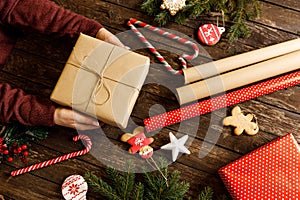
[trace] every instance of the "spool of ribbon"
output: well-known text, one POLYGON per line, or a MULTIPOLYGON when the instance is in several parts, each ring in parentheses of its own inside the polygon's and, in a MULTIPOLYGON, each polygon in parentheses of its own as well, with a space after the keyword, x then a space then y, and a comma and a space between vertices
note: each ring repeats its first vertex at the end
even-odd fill
POLYGON ((92 143, 89 137, 84 135, 78 135, 73 138, 73 141, 77 141, 80 139, 84 140, 86 143, 86 148, 82 150, 74 152, 55 158, 39 163, 23 168, 11 172, 11 176, 16 176, 22 174, 38 169, 61 162, 69 159, 75 157, 79 156, 84 155, 90 151, 92 144, 92 143))
POLYGON ((237 104, 260 96, 267 94, 289 87, 300 84, 300 71, 296 71, 291 73, 250 86, 215 97, 196 103, 171 111, 155 116, 145 119, 144 122, 145 127, 148 132, 168 126, 191 118, 211 112, 218 109, 237 104))
POLYGON ((190 41, 180 37, 176 35, 158 28, 145 23, 136 19, 132 18, 130 18, 130 19, 127 23, 127 24, 131 29, 147 47, 166 68, 168 71, 175 75, 182 74, 182 70, 176 70, 172 68, 172 67, 156 49, 144 36, 134 25, 137 25, 141 27, 146 28, 159 34, 170 39, 175 40, 182 44, 191 46, 194 51, 194 54, 190 55, 186 54, 179 56, 179 59, 181 62, 183 69, 187 69, 187 65, 185 59, 187 60, 191 60, 197 57, 199 53, 199 49, 197 45, 194 43, 190 41))

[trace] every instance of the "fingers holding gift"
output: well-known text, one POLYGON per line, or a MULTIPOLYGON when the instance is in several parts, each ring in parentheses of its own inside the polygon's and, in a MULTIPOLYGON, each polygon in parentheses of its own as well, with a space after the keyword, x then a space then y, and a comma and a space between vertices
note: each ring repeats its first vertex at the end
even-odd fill
POLYGON ((89 130, 96 129, 100 127, 100 125, 97 119, 91 117, 80 113, 68 108, 64 108, 61 107, 57 108, 56 109, 54 115, 54 120, 55 124, 63 126, 80 130, 89 130))
POLYGON ((101 28, 98 32, 96 36, 96 38, 97 38, 104 41, 120 47, 126 48, 124 44, 113 34, 111 32, 104 28, 101 28))

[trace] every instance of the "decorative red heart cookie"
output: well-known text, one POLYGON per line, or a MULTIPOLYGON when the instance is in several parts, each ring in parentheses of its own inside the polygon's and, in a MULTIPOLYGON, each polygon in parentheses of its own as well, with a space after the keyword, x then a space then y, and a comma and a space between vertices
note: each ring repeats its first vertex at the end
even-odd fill
POLYGON ((198 37, 201 42, 207 45, 213 45, 217 43, 220 39, 221 35, 225 30, 225 28, 223 27, 217 27, 216 25, 212 24, 205 24, 200 27, 199 26, 198 33, 198 37))

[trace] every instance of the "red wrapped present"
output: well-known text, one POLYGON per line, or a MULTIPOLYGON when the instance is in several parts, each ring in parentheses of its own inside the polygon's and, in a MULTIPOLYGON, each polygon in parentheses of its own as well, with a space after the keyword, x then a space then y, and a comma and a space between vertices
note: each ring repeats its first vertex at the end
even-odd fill
POLYGON ((289 199, 293 200, 300 199, 300 148, 292 134, 287 134, 255 150, 235 161, 223 167, 218 171, 222 179, 233 199, 243 200, 258 199, 260 200, 265 199, 289 199))

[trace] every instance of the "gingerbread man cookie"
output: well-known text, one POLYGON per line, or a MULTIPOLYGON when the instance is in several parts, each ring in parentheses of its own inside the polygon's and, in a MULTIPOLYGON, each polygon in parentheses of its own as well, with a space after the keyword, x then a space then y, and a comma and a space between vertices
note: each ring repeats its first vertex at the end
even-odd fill
POLYGON ((232 109, 232 116, 226 117, 223 120, 223 125, 226 126, 231 126, 229 125, 236 127, 233 132, 237 135, 241 135, 244 130, 248 135, 254 135, 258 133, 259 129, 257 123, 253 122, 254 115, 253 114, 249 114, 245 115, 241 112, 241 110, 239 106, 237 106, 232 109))
POLYGON ((153 148, 150 146, 149 145, 155 140, 152 138, 147 138, 144 133, 144 127, 138 126, 140 127, 135 128, 132 134, 130 133, 126 133, 121 136, 121 141, 129 143, 131 146, 128 152, 133 154, 139 152, 140 156, 143 158, 150 158, 153 154, 153 148))

